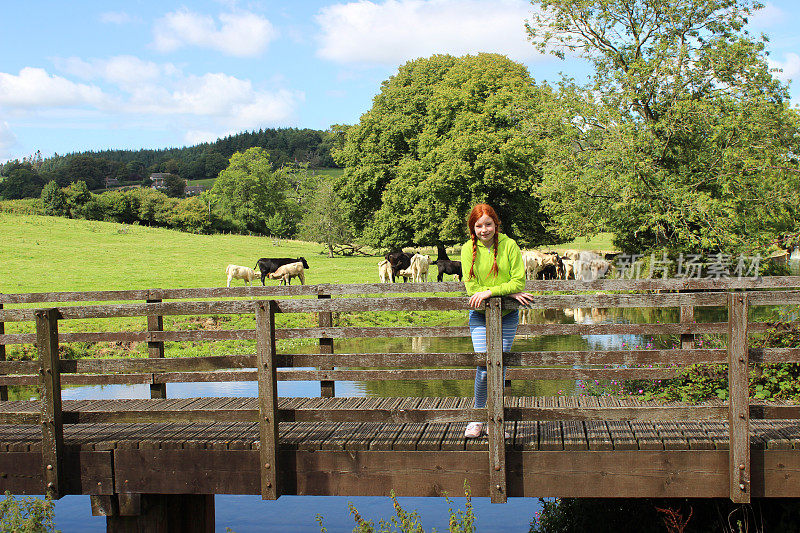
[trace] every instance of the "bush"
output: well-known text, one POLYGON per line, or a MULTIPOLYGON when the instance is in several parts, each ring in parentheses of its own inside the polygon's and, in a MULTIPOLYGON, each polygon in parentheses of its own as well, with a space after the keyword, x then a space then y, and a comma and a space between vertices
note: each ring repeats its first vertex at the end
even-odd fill
POLYGON ((12 214, 27 215, 45 215, 42 203, 41 198, 30 198, 26 199, 0 201, 0 212, 4 212, 12 214))
POLYGON ((67 214, 68 210, 66 196, 64 193, 55 181, 50 181, 44 187, 41 194, 41 199, 45 214, 51 216, 63 216, 67 214))
POLYGON ((63 190, 66 197, 68 212, 70 218, 84 218, 84 209, 86 204, 91 200, 92 196, 88 189, 87 184, 83 181, 78 181, 72 183, 63 190))
MULTIPOLYGON (((681 368, 674 379, 662 381, 638 380, 629 380, 622 383, 622 392, 639 396, 646 400, 654 399, 695 403, 713 399, 728 399, 728 380, 726 364, 695 364, 681 368)), ((761 400, 791 400, 800 401, 800 363, 756 363, 749 374, 749 397, 761 400)), ((778 311, 764 333, 749 335, 749 347, 754 349, 767 348, 797 348, 800 344, 800 327, 795 321, 800 313, 800 308, 796 307, 778 311)), ((696 343, 699 348, 714 349, 725 349, 726 345, 723 335, 696 335, 696 343)), ((670 344, 676 347, 679 341, 675 338, 670 344)))
POLYGON ((582 531, 597 533, 646 533, 667 532, 704 533, 710 531, 729 533, 744 531, 797 531, 800 524, 800 512, 795 499, 754 499, 751 504, 736 504, 727 499, 656 499, 588 498, 582 499, 564 498, 550 501, 543 500, 543 512, 532 521, 529 533, 556 533, 582 531))
POLYGON ((14 498, 9 491, 5 491, 5 500, 0 500, 0 531, 24 533, 56 532, 54 525, 54 506, 52 500, 48 499, 44 500, 32 497, 20 498, 14 498))
MULTIPOLYGON (((393 490, 390 497, 396 514, 387 521, 380 519, 376 531, 374 521, 364 519, 352 503, 348 502, 350 513, 357 525, 353 530, 354 533, 388 533, 397 531, 403 533, 424 533, 420 520, 420 515, 415 511, 408 512, 403 509, 399 503, 393 490)), ((471 492, 465 480, 464 486, 466 501, 465 510, 453 509, 451 500, 446 495, 445 497, 449 505, 449 523, 448 532, 453 533, 472 533, 476 532, 475 518, 471 501, 471 492)), ((323 533, 327 532, 321 515, 317 515, 317 520, 323 533)))
POLYGON ((206 205, 200 198, 193 197, 175 203, 169 218, 169 222, 170 226, 175 227, 184 231, 198 233, 206 233, 210 230, 211 224, 208 209, 206 205))

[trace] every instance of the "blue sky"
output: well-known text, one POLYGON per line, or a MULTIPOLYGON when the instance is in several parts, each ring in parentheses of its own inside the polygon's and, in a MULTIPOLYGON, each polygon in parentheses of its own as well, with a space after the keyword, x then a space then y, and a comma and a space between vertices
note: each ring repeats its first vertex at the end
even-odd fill
MULTIPOLYGON (((280 1, 209 1, 138 0, 93 2, 77 0, 71 2, 0 0, 3 28, 0 37, 0 161, 27 156, 40 149, 44 156, 83 150, 157 148, 189 145, 245 130, 272 127, 304 127, 324 129, 333 124, 354 124, 369 107, 381 84, 405 61, 438 53, 500 52, 527 65, 535 79, 556 81, 560 72, 579 78, 587 76, 587 66, 575 57, 563 62, 549 56, 538 55, 526 40, 523 23, 534 7, 522 0, 384 0, 340 2, 318 0, 280 1)), ((787 0, 770 2, 751 23, 751 32, 769 34, 771 58, 782 79, 800 78, 800 35, 795 26, 800 20, 800 7, 787 0)), ((800 103, 800 91, 792 84, 793 102, 800 103)))

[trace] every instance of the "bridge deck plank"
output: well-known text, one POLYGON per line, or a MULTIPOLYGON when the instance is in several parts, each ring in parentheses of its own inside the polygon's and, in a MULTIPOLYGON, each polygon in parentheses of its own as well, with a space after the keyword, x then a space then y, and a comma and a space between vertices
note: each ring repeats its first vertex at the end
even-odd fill
MULTIPOLYGON (((726 450, 728 446, 728 426, 726 420, 672 421, 574 421, 548 421, 506 421, 505 427, 510 436, 506 445, 515 450, 592 451, 653 450, 726 450)), ((311 450, 484 451, 489 444, 486 438, 464 439, 464 422, 406 423, 357 422, 303 422, 283 421, 279 427, 281 449, 311 450)), ((202 422, 65 424, 65 446, 88 451, 151 449, 190 449, 253 450, 258 440, 258 428, 256 422, 202 422)), ((338 409, 467 409, 472 407, 472 398, 280 398, 281 409, 305 408, 338 409)), ((139 410, 151 407, 160 410, 178 410, 253 409, 254 398, 157 399, 64 401, 65 410, 105 411, 110 410, 139 410)), ((783 450, 800 450, 800 420, 752 419, 750 440, 752 449, 783 450)), ((40 449, 41 431, 38 425, 0 425, 0 452, 32 452, 40 449)), ((587 398, 522 398, 507 398, 508 407, 545 406, 587 407, 617 404, 624 407, 627 400, 587 398)), ((38 401, 14 402, 13 412, 32 412, 38 408, 38 401)))

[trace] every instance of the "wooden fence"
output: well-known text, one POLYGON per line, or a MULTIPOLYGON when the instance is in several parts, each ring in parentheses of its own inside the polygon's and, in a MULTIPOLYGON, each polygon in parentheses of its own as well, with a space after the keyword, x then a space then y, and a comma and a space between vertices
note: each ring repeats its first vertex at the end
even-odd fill
POLYGON ((748 334, 767 330, 768 324, 748 320, 748 310, 755 306, 800 304, 800 277, 777 277, 761 279, 601 280, 590 283, 567 281, 527 282, 527 290, 561 292, 537 295, 531 308, 680 308, 680 322, 636 324, 552 324, 520 325, 519 335, 680 335, 681 343, 677 349, 650 349, 502 352, 500 325, 502 311, 520 307, 512 299, 490 298, 486 304, 488 353, 334 353, 334 339, 390 337, 469 337, 467 326, 417 327, 335 327, 332 313, 466 310, 462 283, 333 285, 16 294, 0 294, 0 386, 21 385, 41 387, 41 413, 0 409, 0 424, 42 424, 42 465, 47 492, 56 498, 64 494, 63 457, 63 427, 75 423, 186 422, 259 422, 262 498, 273 499, 280 496, 278 440, 278 421, 444 422, 488 420, 490 497, 494 503, 507 500, 504 422, 532 420, 727 420, 729 424, 730 499, 740 503, 750 501, 750 418, 800 419, 800 406, 750 403, 748 392, 748 368, 751 363, 800 362, 800 348, 748 349, 748 334), (503 366, 509 366, 507 379, 670 379, 678 367, 696 363, 728 363, 729 401, 724 405, 549 407, 520 405, 504 395, 503 366), (319 380, 322 397, 334 397, 333 382, 341 380, 472 379, 477 364, 488 368, 488 395, 486 409, 410 408, 398 404, 366 410, 348 407, 346 401, 334 408, 321 408, 311 401, 280 409, 276 392, 278 380, 319 380), (62 410, 61 393, 63 385, 149 383, 152 399, 165 398, 168 382, 258 381, 258 409, 159 410, 158 405, 115 411, 62 410), (75 342, 148 342, 148 358, 63 360, 58 346, 75 342), (256 354, 165 359, 164 342, 255 340, 256 354), (226 315, 255 315, 255 329, 164 331, 163 316, 226 315), (63 321, 116 317, 146 317, 146 331, 58 332, 63 321), (277 353, 276 340, 318 338, 319 354, 277 353), (276 328, 276 316, 282 313, 317 313, 318 327, 276 328), (4 361, 6 344, 36 344, 39 361, 4 361), (727 334, 727 349, 699 349, 691 342, 695 334, 727 334), (726 322, 694 322, 696 307, 727 308, 726 322), (4 322, 35 322, 35 333, 4 333, 4 322), (585 365, 618 365, 613 368, 579 368, 585 365), (450 295, 422 296, 418 293, 450 295))

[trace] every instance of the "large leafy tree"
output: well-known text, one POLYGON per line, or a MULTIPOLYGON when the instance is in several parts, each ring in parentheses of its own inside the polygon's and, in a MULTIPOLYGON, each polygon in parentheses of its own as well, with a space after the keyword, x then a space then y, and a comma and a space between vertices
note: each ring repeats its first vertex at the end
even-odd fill
MULTIPOLYGON (((766 61, 765 40, 752 38, 746 31, 747 17, 762 6, 750 0, 692 0, 684 3, 659 0, 610 0, 599 2, 580 0, 542 0, 527 27, 532 42, 543 51, 584 56, 595 68, 590 84, 581 87, 566 79, 562 84, 558 105, 553 107, 549 127, 551 144, 544 161, 543 202, 564 237, 609 230, 615 233, 617 245, 630 252, 657 250, 711 252, 752 250, 796 226, 798 211, 798 115, 789 108, 787 90, 772 75, 766 61)), ((531 124, 531 130, 538 131, 542 124, 531 124)))
POLYGON ((307 203, 300 229, 301 238, 324 244, 328 250, 328 256, 332 258, 343 245, 350 245, 353 239, 352 228, 350 224, 346 219, 343 212, 341 199, 332 180, 325 180, 320 182, 313 195, 307 203))
POLYGON ((352 227, 368 244, 389 247, 461 242, 466 238, 464 219, 473 204, 482 200, 492 204, 505 222, 505 231, 527 243, 541 242, 547 237, 535 192, 539 181, 537 164, 542 155, 542 142, 525 130, 524 124, 550 96, 549 88, 535 84, 525 66, 493 53, 474 56, 457 57, 442 55, 411 61, 401 66, 396 74, 384 82, 369 111, 362 116, 360 122, 347 130, 343 147, 335 152, 336 162, 345 167, 340 190, 352 227))
POLYGON ((216 202, 214 206, 216 211, 240 229, 260 233, 279 234, 283 231, 281 223, 285 221, 285 214, 294 212, 287 204, 285 196, 286 183, 279 175, 273 172, 268 153, 263 148, 255 147, 233 155, 227 168, 220 173, 211 191, 211 195, 216 202))

